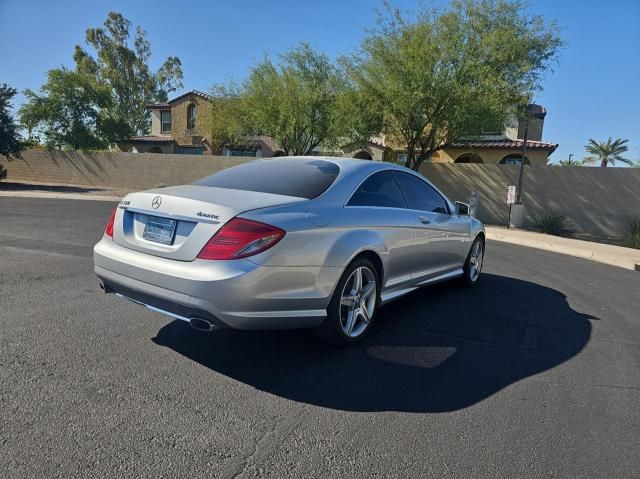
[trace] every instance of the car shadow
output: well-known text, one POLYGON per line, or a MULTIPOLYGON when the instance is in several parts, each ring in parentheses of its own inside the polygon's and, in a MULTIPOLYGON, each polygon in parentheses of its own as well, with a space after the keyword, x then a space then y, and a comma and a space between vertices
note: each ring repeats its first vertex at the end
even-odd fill
POLYGON ((222 330, 207 335, 193 330, 186 323, 177 320, 163 327, 153 340, 157 344, 167 347, 214 371, 269 393, 299 402, 345 411, 383 411, 440 412, 456 410, 473 405, 517 381, 557 366, 575 356, 589 342, 593 317, 574 311, 561 292, 527 281, 484 273, 481 282, 473 288, 447 283, 419 290, 380 309, 376 326, 365 340, 354 347, 343 349, 330 348, 317 341, 308 331, 246 332, 222 330))

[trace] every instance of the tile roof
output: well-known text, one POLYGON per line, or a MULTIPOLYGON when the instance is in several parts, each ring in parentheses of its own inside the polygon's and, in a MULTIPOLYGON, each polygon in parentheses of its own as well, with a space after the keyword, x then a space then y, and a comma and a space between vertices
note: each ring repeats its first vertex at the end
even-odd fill
POLYGON ((135 136, 129 137, 129 141, 133 142, 150 143, 170 143, 174 142, 173 138, 165 136, 158 136, 148 135, 146 136, 135 136))
MULTIPOLYGON (((514 140, 510 139, 496 140, 480 140, 457 140, 446 146, 454 148, 471 148, 486 149, 490 148, 505 149, 522 149, 524 142, 523 138, 514 140)), ((558 146, 558 144, 544 141, 539 141, 527 140, 527 148, 532 149, 551 150, 552 153, 558 146)))
POLYGON ((159 102, 147 104, 146 108, 150 109, 165 108, 170 108, 171 104, 172 103, 183 98, 184 97, 190 95, 194 95, 199 96, 207 100, 213 100, 214 97, 206 93, 196 90, 191 90, 170 100, 166 102, 159 102))
POLYGON ((167 102, 159 102, 157 103, 150 103, 145 105, 145 106, 147 109, 166 108, 170 108, 170 104, 167 102))

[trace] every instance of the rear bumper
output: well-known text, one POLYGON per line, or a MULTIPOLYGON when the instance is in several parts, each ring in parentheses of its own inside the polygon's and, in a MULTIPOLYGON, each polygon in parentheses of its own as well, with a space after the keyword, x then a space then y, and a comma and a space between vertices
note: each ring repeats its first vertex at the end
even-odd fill
POLYGON ((286 329, 307 328, 317 326, 324 320, 328 304, 334 287, 342 273, 342 268, 326 267, 274 267, 257 265, 247 260, 219 261, 196 260, 189 262, 171 260, 131 250, 118 245, 106 236, 94 248, 94 265, 95 273, 108 289, 130 299, 180 319, 195 317, 206 319, 216 326, 248 330, 286 329))

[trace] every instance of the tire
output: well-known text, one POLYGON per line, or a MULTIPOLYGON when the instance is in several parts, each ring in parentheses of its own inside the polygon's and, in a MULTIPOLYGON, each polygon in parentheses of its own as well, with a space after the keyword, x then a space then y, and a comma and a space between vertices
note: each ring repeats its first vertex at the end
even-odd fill
POLYGON ((463 274, 462 279, 465 284, 469 286, 475 285, 478 281, 482 270, 485 248, 485 244, 484 239, 479 235, 474 241, 470 249, 463 268, 463 274))
POLYGON ((380 282, 378 273, 372 262, 365 258, 356 258, 345 270, 336 287, 327 311, 327 316, 323 323, 314 330, 315 335, 325 342, 338 346, 347 346, 361 341, 369 332, 373 324, 380 300, 380 282), (360 289, 356 288, 358 284, 358 275, 360 279, 360 289))

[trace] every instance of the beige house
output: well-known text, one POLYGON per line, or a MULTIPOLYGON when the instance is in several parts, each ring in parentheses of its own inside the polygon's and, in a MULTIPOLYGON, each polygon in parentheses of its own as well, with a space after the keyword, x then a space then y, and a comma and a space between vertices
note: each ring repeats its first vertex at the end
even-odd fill
POLYGON ((149 104, 147 108, 151 114, 151 131, 149 135, 130 137, 128 141, 119 144, 120 150, 141 153, 162 153, 206 155, 220 154, 224 156, 263 156, 268 157, 285 155, 282 149, 268 136, 253 136, 245 138, 245 145, 236 149, 224 148, 220 151, 213 151, 210 133, 207 127, 207 119, 211 116, 212 98, 209 94, 193 90, 166 102, 149 104))
MULTIPOLYGON (((504 127, 502 131, 487 131, 476 137, 461 138, 432 154, 430 161, 434 163, 474 163, 497 164, 517 164, 521 163, 525 129, 525 125, 513 117, 504 127)), ((544 121, 547 112, 541 105, 534 105, 533 110, 538 118, 530 118, 528 126, 526 163, 533 165, 547 165, 548 157, 557 149, 558 144, 542 140, 544 121)), ((377 139, 362 144, 350 145, 349 149, 345 151, 345 155, 358 158, 381 159, 403 163, 406 159, 407 153, 401 148, 393 148, 386 144, 383 139, 377 139)))
MULTIPOLYGON (((220 151, 213 151, 206 120, 211 114, 211 95, 193 90, 164 103, 148 104, 152 121, 150 135, 133 137, 119 145, 122 150, 141 153, 218 154, 225 156, 249 156, 264 157, 283 156, 284 152, 273 139, 265 135, 246 137, 242 148, 224 148, 220 151)), ((432 155, 431 162, 506 164, 517 164, 521 161, 524 132, 524 125, 513 119, 499 132, 485 132, 478 138, 461 138, 432 155)), ((326 151, 318 148, 313 154, 328 154, 377 161, 403 161, 406 157, 406 151, 387 144, 383 138, 378 137, 365 141, 345 145, 338 151, 326 151)), ((559 145, 541 140, 546 112, 542 106, 536 106, 538 118, 529 120, 527 151, 527 163, 534 165, 546 165, 549 156, 559 145)))
POLYGON ((165 103, 157 103, 146 105, 151 114, 151 135, 130 137, 129 141, 119 145, 122 150, 143 153, 208 154, 212 154, 210 140, 204 119, 208 118, 211 113, 211 97, 204 93, 193 90, 177 97, 165 103))

